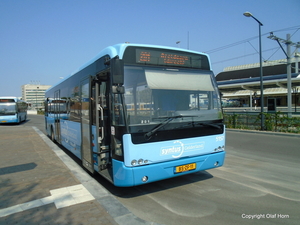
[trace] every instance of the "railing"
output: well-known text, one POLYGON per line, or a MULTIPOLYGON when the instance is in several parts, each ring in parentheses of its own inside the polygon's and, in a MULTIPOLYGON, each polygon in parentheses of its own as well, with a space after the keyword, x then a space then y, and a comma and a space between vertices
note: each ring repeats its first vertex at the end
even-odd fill
POLYGON ((265 128, 261 129, 261 112, 251 112, 247 111, 243 112, 240 111, 236 112, 228 112, 224 111, 224 122, 227 128, 242 129, 257 130, 261 130, 279 132, 300 133, 300 112, 292 113, 292 117, 288 117, 288 112, 273 112, 263 113, 264 117, 264 127, 265 128))

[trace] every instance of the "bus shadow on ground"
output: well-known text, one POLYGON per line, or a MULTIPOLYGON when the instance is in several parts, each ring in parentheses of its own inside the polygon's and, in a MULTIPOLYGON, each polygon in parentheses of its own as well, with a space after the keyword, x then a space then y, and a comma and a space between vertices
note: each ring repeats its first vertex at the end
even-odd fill
POLYGON ((130 187, 117 187, 98 174, 94 175, 94 178, 102 185, 112 194, 117 197, 124 198, 131 198, 149 194, 166 190, 185 186, 193 183, 200 182, 213 178, 213 175, 206 171, 200 171, 198 172, 184 175, 159 181, 154 182, 142 185, 130 187))
POLYGON ((0 176, 3 175, 14 173, 26 171, 35 169, 37 165, 36 163, 27 163, 23 164, 17 165, 5 167, 0 168, 0 176))
POLYGON ((113 195, 117 197, 124 198, 129 198, 136 197, 157 192, 187 185, 198 182, 201 182, 213 178, 213 175, 206 171, 206 170, 188 174, 163 180, 132 187, 119 187, 115 186, 109 181, 98 173, 91 174, 83 167, 80 160, 74 155, 66 149, 60 144, 56 143, 57 146, 63 151, 71 158, 84 170, 89 174, 100 184, 108 191, 113 195))

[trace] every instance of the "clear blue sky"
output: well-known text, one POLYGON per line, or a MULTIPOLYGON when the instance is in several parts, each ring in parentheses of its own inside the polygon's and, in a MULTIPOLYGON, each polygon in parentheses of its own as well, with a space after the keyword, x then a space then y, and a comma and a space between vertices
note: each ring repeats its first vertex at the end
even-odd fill
POLYGON ((268 60, 282 59, 286 57, 276 42, 267 38, 269 32, 273 31, 276 36, 286 38, 287 33, 291 33, 293 42, 300 42, 300 0, 181 0, 0 0, 0 96, 6 95, 21 96, 21 85, 36 81, 41 84, 52 85, 58 82, 61 77, 65 77, 72 73, 92 58, 106 46, 125 42, 153 44, 187 48, 189 42, 189 49, 210 53, 213 69, 216 74, 222 71, 224 67, 258 62, 258 24, 254 19, 243 16, 244 11, 249 11, 263 23, 262 32, 263 59, 268 60), (223 49, 218 48, 238 42, 242 43, 223 49), (182 42, 177 46, 176 41, 182 42), (256 37, 248 42, 252 37, 256 37))

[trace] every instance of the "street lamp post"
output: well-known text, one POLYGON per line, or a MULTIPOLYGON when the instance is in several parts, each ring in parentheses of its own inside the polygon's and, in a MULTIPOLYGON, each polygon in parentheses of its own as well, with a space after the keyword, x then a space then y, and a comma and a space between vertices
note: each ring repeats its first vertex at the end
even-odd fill
POLYGON ((293 89, 294 96, 295 106, 294 105, 295 109, 295 114, 297 111, 297 94, 299 89, 295 87, 293 89))
POLYGON ((38 111, 38 99, 37 101, 38 97, 38 93, 39 87, 37 87, 36 94, 36 108, 38 111))
POLYGON ((249 12, 245 12, 243 15, 247 17, 251 17, 258 22, 259 26, 259 51, 260 69, 260 86, 261 104, 261 130, 264 130, 264 103, 263 86, 263 76, 262 59, 262 54, 261 37, 261 26, 263 26, 263 24, 249 12))

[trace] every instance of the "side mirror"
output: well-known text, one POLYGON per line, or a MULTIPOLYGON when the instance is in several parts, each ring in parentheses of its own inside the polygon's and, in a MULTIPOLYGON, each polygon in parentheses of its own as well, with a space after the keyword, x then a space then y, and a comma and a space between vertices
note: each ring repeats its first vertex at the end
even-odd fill
POLYGON ((125 93, 125 89, 124 86, 112 86, 112 93, 115 94, 124 94, 125 93))
POLYGON ((118 58, 114 58, 110 60, 111 69, 111 73, 112 85, 123 85, 124 83, 124 64, 123 60, 122 60, 118 58))

